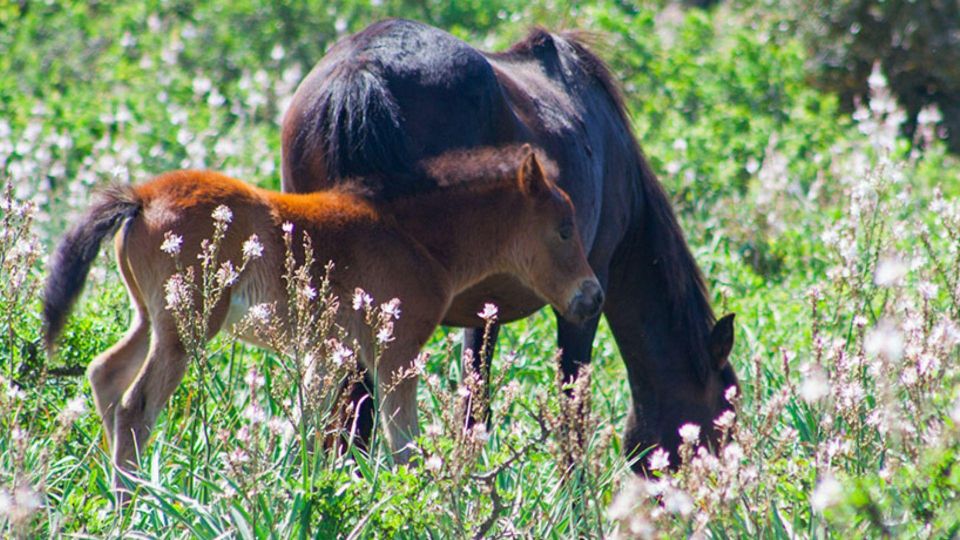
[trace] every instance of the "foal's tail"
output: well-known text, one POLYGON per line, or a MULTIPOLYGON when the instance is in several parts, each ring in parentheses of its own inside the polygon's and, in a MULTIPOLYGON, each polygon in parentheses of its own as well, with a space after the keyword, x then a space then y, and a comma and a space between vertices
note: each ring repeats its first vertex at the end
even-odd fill
POLYGON ((114 185, 102 190, 94 204, 83 217, 62 239, 52 258, 44 292, 44 331, 46 349, 51 350, 77 297, 81 292, 92 263, 98 253, 103 239, 116 231, 123 222, 137 215, 142 207, 142 202, 132 186, 114 185))

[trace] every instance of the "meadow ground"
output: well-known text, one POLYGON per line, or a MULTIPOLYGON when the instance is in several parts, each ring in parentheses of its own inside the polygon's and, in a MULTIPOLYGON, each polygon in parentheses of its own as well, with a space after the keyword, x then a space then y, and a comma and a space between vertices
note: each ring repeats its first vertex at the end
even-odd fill
MULTIPOLYGON (((960 190, 960 164, 942 144, 937 110, 925 110, 913 139, 899 136, 905 118, 879 70, 852 116, 807 83, 808 54, 795 33, 803 5, 742 1, 686 11, 669 2, 571 4, 541 1, 266 3, 243 0, 226 5, 215 2, 0 4, 0 295, 0 530, 5 537, 54 537, 501 537, 956 537, 960 528, 960 190), (669 193, 709 284, 717 313, 737 312, 737 339, 731 359, 742 381, 736 421, 724 416, 728 443, 716 456, 688 447, 680 472, 637 480, 621 456, 620 435, 629 400, 622 363, 605 325, 597 337, 592 371, 568 397, 557 384, 552 315, 545 312, 505 328, 497 344, 490 430, 461 427, 477 382, 458 373, 459 330, 440 328, 429 346, 420 392, 422 458, 412 468, 393 468, 381 442, 369 454, 324 452, 321 440, 342 353, 304 350, 291 361, 223 337, 193 352, 192 366, 144 452, 134 503, 121 513, 112 509, 111 467, 82 369, 91 358, 121 337, 131 313, 108 253, 101 256, 54 358, 44 358, 40 337, 39 290, 51 245, 84 208, 94 187, 116 180, 136 182, 172 168, 212 168, 271 188, 279 185, 279 119, 298 82, 335 39, 389 14, 428 21, 489 50, 504 47, 535 23, 596 31, 596 47, 622 81, 638 138, 669 193), (321 352, 328 377, 306 374, 305 359, 321 352)), ((321 292, 304 306, 319 314, 331 301, 321 292)))

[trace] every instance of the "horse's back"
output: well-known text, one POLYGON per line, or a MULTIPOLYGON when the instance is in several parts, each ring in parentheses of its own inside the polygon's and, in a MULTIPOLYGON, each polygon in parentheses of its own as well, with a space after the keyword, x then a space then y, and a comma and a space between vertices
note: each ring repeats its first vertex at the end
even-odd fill
POLYGON ((558 183, 574 200, 585 245, 607 252, 618 242, 636 194, 637 163, 633 138, 607 69, 572 36, 535 29, 523 40, 503 53, 483 53, 450 34, 424 24, 403 20, 388 20, 377 23, 335 45, 299 87, 283 124, 283 182, 285 191, 308 192, 337 184, 350 177, 366 176, 370 192, 385 198, 426 191, 437 187, 417 169, 419 162, 448 150, 529 142, 544 149, 560 168, 558 183), (600 238, 604 246, 594 246, 594 239, 600 238))

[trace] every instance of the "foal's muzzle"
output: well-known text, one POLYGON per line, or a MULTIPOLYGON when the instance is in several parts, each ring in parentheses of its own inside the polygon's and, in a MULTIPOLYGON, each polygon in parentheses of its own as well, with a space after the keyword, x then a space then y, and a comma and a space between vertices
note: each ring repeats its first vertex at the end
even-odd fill
POLYGON ((602 307, 604 300, 604 295, 602 289, 597 281, 593 279, 582 281, 578 292, 574 296, 570 303, 565 316, 569 321, 576 324, 580 324, 598 315, 602 307))

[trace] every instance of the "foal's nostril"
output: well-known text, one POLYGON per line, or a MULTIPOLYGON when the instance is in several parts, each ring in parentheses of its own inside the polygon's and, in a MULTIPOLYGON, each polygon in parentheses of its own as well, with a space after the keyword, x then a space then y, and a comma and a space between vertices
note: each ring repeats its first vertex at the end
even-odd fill
POLYGON ((604 294, 602 290, 598 288, 595 294, 593 299, 596 311, 599 312, 604 302, 604 294))
POLYGON ((596 281, 592 280, 587 280, 582 283, 579 291, 572 302, 571 309, 572 313, 581 321, 593 318, 599 313, 603 303, 604 297, 602 289, 596 281))

